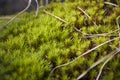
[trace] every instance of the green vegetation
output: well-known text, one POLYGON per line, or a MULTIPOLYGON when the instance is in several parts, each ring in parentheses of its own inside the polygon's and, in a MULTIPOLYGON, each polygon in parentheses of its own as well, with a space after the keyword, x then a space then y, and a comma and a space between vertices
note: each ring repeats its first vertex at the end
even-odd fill
MULTIPOLYGON (((25 13, 17 17, 21 20, 15 20, 7 26, 9 27, 1 31, 0 32, 0 80, 55 80, 74 80, 82 73, 87 69, 96 61, 100 58, 103 57, 111 52, 116 49, 119 45, 119 39, 116 39, 116 40, 104 45, 101 47, 90 53, 89 54, 82 57, 78 60, 71 64, 57 69, 49 76, 50 73, 53 68, 62 64, 69 62, 85 52, 102 43, 111 39, 118 37, 118 31, 111 33, 113 31, 117 29, 118 27, 116 24, 116 19, 120 14, 120 7, 116 7, 109 5, 103 3, 103 0, 100 0, 100 3, 98 3, 94 0, 91 1, 87 0, 76 0, 74 1, 76 2, 56 3, 52 3, 49 5, 45 7, 40 9, 39 13, 38 18, 35 18, 35 16, 34 12, 29 13, 25 13), (59 17, 66 21, 67 22, 63 22, 58 19, 55 18, 55 17, 45 13, 44 10, 48 11, 49 12, 54 15, 59 17), (90 17, 89 19, 79 8, 83 9, 90 17), (109 33, 109 35, 99 36, 95 36, 98 34, 103 34, 105 33, 109 33)), ((120 56, 116 55, 105 67, 100 78, 102 79, 100 80, 119 80, 120 78, 120 67, 119 69, 120 56)), ((93 69, 85 76, 81 79, 84 80, 94 80, 96 77, 98 73, 101 66, 100 64, 93 69)), ((0 25, 4 25, 3 24, 4 21, 0 21, 0 25)), ((120 20, 119 18, 119 22, 120 24, 120 20)))

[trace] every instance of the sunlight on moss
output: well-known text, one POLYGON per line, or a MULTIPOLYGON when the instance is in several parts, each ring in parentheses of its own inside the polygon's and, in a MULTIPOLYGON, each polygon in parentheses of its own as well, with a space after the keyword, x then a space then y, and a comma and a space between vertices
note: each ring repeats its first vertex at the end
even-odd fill
MULTIPOLYGON (((100 34, 109 33, 117 29, 116 21, 116 17, 120 15, 120 8, 112 7, 112 10, 108 11, 108 6, 107 6, 103 4, 103 0, 100 0, 100 1, 99 5, 95 0, 91 1, 93 2, 81 0, 70 0, 74 2, 68 2, 68 0, 65 1, 67 2, 63 3, 52 3, 49 5, 40 9, 39 13, 38 18, 35 18, 35 16, 34 11, 30 13, 25 13, 19 16, 20 20, 14 20, 13 22, 9 24, 7 28, 0 32, 0 67, 0 79, 3 80, 40 80, 74 80, 83 72, 87 69, 96 61, 100 58, 108 54, 115 49, 118 45, 119 40, 116 40, 99 48, 87 55, 81 58, 75 62, 68 66, 63 67, 55 70, 52 75, 52 76, 48 78, 50 71, 55 67, 70 61, 74 59, 83 53, 100 44, 108 40, 117 36, 118 33, 116 32, 113 33, 108 36, 97 36, 95 35, 100 34), (43 11, 44 9, 49 12, 63 19, 68 22, 70 23, 68 24, 60 21, 54 17, 47 14, 43 11), (84 11, 85 10, 88 15, 92 17, 89 19, 84 13, 77 9, 77 7, 81 7, 84 11), (94 22, 99 26, 95 26, 92 21, 96 21, 94 22), (81 31, 79 31, 75 30, 77 29, 81 31), (116 36, 110 36, 112 35, 116 35, 116 36), (90 37, 94 34, 94 36, 90 37)), ((118 72, 118 75, 112 70, 119 71, 118 65, 119 66, 120 57, 116 56, 116 58, 107 65, 106 66, 102 76, 101 75, 101 80, 115 80, 120 79, 120 75, 118 72), (110 68, 109 72, 106 71, 110 68)), ((83 80, 91 80, 95 79, 98 73, 100 66, 97 66, 97 67, 84 77, 83 80)), ((0 26, 7 22, 3 20, 1 21, 0 22, 0 26)))

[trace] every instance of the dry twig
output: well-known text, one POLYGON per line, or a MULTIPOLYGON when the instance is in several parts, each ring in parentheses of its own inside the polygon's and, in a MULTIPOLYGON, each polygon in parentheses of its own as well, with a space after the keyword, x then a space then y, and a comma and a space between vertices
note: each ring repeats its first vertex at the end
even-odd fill
POLYGON ((113 32, 108 33, 96 34, 87 34, 88 36, 91 35, 91 36, 94 35, 102 35, 100 36, 105 35, 111 35, 111 34, 120 30, 120 28, 118 29, 111 31, 113 32))
MULTIPOLYGON (((116 23, 118 27, 118 31, 119 29, 118 34, 120 38, 120 28, 118 20, 119 20, 120 16, 119 15, 116 19, 116 23)), ((119 48, 120 46, 120 39, 119 41, 119 48)))
POLYGON ((104 45, 117 39, 119 39, 119 37, 116 38, 112 39, 111 39, 95 47, 87 51, 73 60, 67 63, 57 66, 51 70, 50 75, 49 75, 50 77, 52 73, 57 69, 61 67, 66 66, 74 62, 79 59, 83 56, 91 52, 104 45))
POLYGON ((118 51, 119 50, 115 51, 117 50, 114 51, 102 58, 97 61, 89 68, 83 73, 79 76, 78 75, 77 80, 79 80, 86 75, 89 71, 102 62, 113 55, 118 54, 116 53, 120 52, 120 50, 118 51))
MULTIPOLYGON (((77 8, 81 11, 90 19, 92 19, 82 8, 78 7, 77 8)), ((95 26, 97 26, 97 24, 93 21, 92 21, 95 26)))
POLYGON ((50 1, 46 0, 46 5, 49 3, 49 2, 50 1))
POLYGON ((31 4, 31 0, 29 0, 28 3, 27 7, 23 10, 20 12, 15 16, 8 21, 4 26, 0 27, 0 31, 4 29, 5 28, 7 28, 9 23, 10 23, 18 16, 23 13, 29 8, 31 4))
POLYGON ((104 4, 108 4, 116 7, 118 7, 120 6, 110 2, 104 2, 104 4))
MULTIPOLYGON (((71 22, 66 21, 59 17, 45 10, 43 10, 45 13, 55 18, 64 23, 69 24, 71 22)), ((83 34, 87 34, 88 33, 84 33, 80 30, 75 27, 73 27, 76 31, 83 34)))
POLYGON ((112 35, 114 34, 109 35, 105 34, 94 34, 92 35, 91 33, 90 35, 84 36, 84 38, 88 38, 99 37, 118 37, 118 35, 112 35))
MULTIPOLYGON (((10 20, 12 18, 10 17, 0 17, 0 20, 10 20)), ((20 20, 20 18, 16 18, 16 20, 20 20)))
POLYGON ((45 10, 43 10, 45 13, 53 17, 54 17, 60 21, 64 23, 70 23, 57 16, 45 10))
POLYGON ((120 28, 117 29, 109 33, 96 34, 86 34, 85 38, 89 38, 96 37, 117 37, 117 35, 111 34, 120 30, 120 28))
POLYGON ((39 5, 38 0, 35 0, 37 6, 36 11, 36 17, 38 17, 39 7, 39 5))
POLYGON ((101 67, 98 75, 96 79, 97 80, 99 80, 99 78, 105 65, 118 53, 120 52, 120 48, 119 48, 114 51, 113 52, 111 56, 105 61, 101 67))

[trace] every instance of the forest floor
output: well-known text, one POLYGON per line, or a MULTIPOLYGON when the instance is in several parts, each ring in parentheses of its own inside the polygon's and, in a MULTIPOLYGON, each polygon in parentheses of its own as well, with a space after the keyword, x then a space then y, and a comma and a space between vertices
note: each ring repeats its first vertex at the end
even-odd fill
MULTIPOLYGON (((56 3, 52 3, 44 7, 40 8, 39 13, 37 19, 35 16, 35 11, 28 13, 27 12, 20 15, 8 24, 6 28, 1 28, 0 31, 0 79, 3 80, 100 80, 120 80, 120 55, 117 53, 120 53, 120 30, 119 26, 120 22, 120 5, 118 4, 115 5, 107 4, 102 0, 98 4, 98 2, 93 0, 92 2, 88 1, 81 0, 74 2, 56 3)), ((0 17, 0 28, 10 20, 12 16, 7 16, 5 17, 0 17)))

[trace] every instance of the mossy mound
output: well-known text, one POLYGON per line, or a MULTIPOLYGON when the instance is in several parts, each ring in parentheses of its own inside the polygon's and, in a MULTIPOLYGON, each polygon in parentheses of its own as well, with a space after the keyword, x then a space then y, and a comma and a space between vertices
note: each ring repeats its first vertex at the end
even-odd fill
MULTIPOLYGON (((8 28, 0 32, 0 79, 3 80, 58 80, 74 80, 83 72, 87 69, 96 61, 100 58, 103 57, 111 52, 116 49, 119 45, 119 39, 114 40, 114 41, 104 45, 103 46, 88 54, 71 64, 57 69, 49 76, 51 70, 55 67, 65 63, 69 62, 77 57, 83 53, 104 42, 111 39, 118 37, 118 33, 117 31, 111 34, 111 32, 117 29, 118 27, 116 24, 116 19, 120 14, 120 7, 115 7, 110 5, 104 4, 102 0, 99 3, 93 0, 92 1, 86 0, 87 1, 83 0, 78 1, 76 0, 75 2, 55 3, 53 3, 49 5, 44 8, 41 8, 37 19, 35 17, 34 12, 22 14, 19 18, 21 20, 16 20, 10 24, 8 28), (90 17, 89 19, 83 12, 81 12, 79 8, 83 9, 90 17), (109 35, 97 35, 99 34, 103 34, 105 33, 109 33, 109 35), (49 12, 51 13, 46 15, 45 10, 49 12), (64 20, 65 21, 61 21, 58 17, 64 20), (53 16, 49 15, 53 13, 53 16)), ((118 55, 108 63, 105 67, 101 76, 101 80, 119 80, 120 78, 119 68, 120 56, 118 55)), ((98 66, 91 70, 86 76, 81 79, 83 80, 94 80, 96 77, 101 66, 102 65, 98 65, 98 66)), ((120 24, 120 20, 119 18, 119 22, 120 24)))

